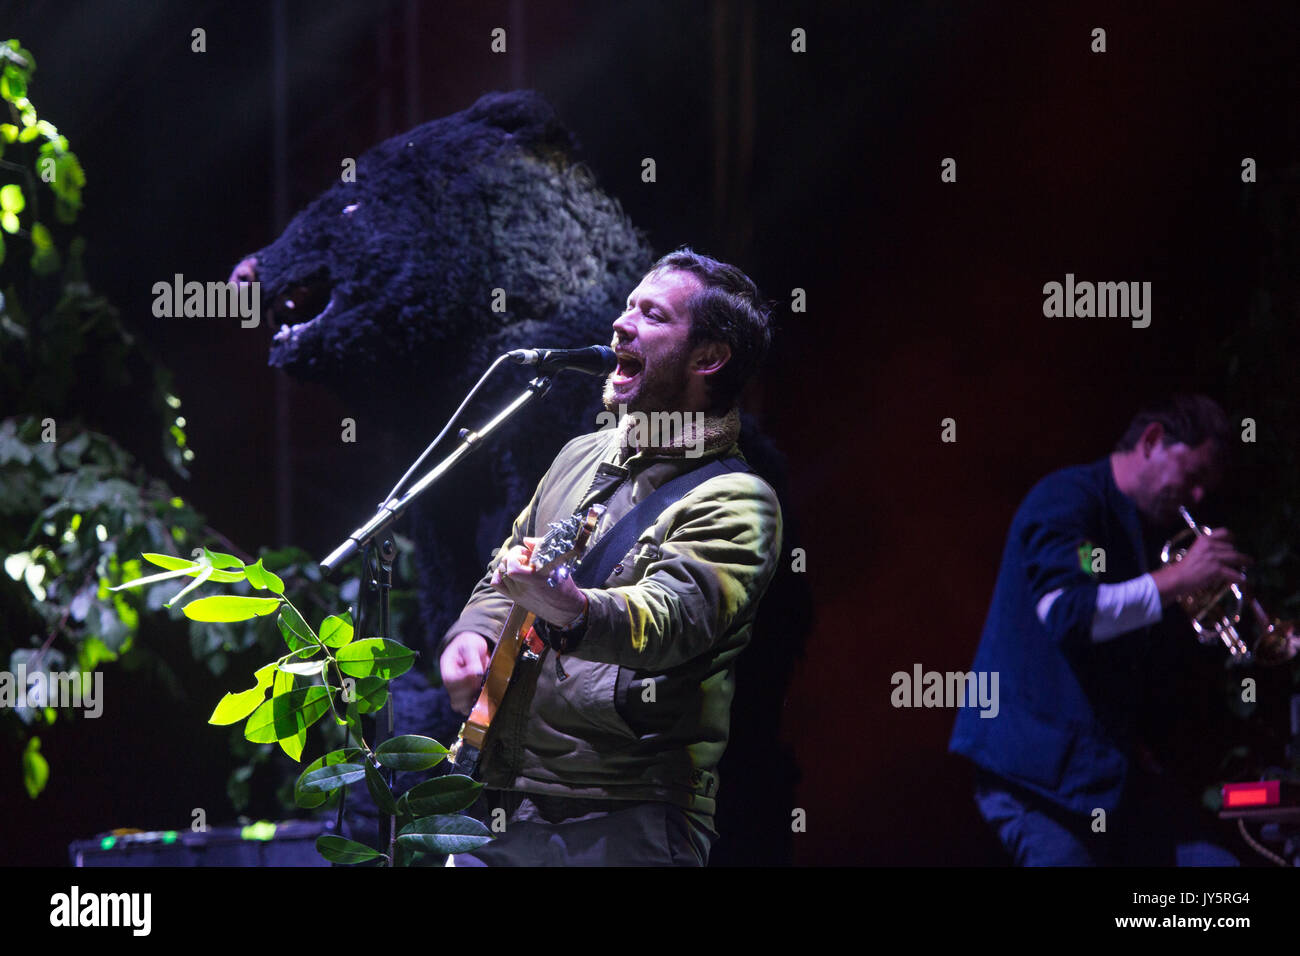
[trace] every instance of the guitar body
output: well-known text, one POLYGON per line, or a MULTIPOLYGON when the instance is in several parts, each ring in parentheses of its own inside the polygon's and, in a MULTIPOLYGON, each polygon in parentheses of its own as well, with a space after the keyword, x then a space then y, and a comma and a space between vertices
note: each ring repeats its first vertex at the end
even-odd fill
POLYGON ((491 656, 483 685, 468 718, 460 729, 457 742, 452 749, 454 755, 451 772, 473 777, 476 773, 479 756, 486 742, 487 734, 509 686, 523 645, 523 636, 533 624, 534 615, 516 604, 512 608, 491 656))
MULTIPOLYGON (((530 632, 536 615, 514 603, 499 635, 479 694, 450 751, 451 772, 476 778, 480 755, 485 747, 492 724, 513 679, 517 662, 522 654, 538 654, 541 649, 540 640, 530 632)), ((578 559, 585 550, 591 535, 605 510, 604 505, 593 505, 584 517, 576 515, 565 522, 551 524, 547 536, 535 546, 530 561, 534 570, 551 571, 560 565, 578 559)))

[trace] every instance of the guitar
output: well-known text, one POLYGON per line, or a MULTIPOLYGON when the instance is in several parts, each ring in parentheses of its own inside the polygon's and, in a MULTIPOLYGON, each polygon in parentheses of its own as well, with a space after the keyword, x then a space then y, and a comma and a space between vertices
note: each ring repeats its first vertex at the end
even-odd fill
MULTIPOLYGON (((512 607, 499 635, 488 666, 483 685, 468 718, 462 725, 449 753, 450 772, 474 777, 493 720, 508 689, 519 658, 536 659, 546 646, 531 628, 536 616, 516 603, 512 607)), ((576 514, 563 522, 552 522, 545 537, 535 545, 529 557, 529 565, 532 570, 550 574, 560 566, 570 564, 582 556, 605 509, 605 505, 595 504, 584 515, 576 514)))

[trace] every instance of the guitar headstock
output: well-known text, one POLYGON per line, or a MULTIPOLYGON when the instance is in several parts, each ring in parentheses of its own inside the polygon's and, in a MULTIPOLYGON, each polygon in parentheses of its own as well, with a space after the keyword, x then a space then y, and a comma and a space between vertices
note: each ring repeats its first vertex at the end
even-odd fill
POLYGON ((606 509, 604 505, 592 505, 585 513, 577 513, 564 521, 550 523, 546 534, 533 548, 530 559, 530 567, 535 571, 541 570, 548 571, 558 565, 580 557, 585 550, 591 535, 606 509))

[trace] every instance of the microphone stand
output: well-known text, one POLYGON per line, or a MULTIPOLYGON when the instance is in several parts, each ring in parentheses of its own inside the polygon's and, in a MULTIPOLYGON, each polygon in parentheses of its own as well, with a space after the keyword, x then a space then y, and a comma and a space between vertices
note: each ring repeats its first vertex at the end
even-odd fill
MULTIPOLYGON (((503 424, 526 406, 549 391, 552 383, 551 374, 538 374, 521 393, 478 430, 463 428, 458 433, 459 445, 400 497, 391 497, 380 506, 375 515, 355 530, 319 564, 322 572, 327 577, 333 575, 342 564, 359 552, 363 553, 363 578, 368 590, 378 592, 380 635, 385 641, 391 639, 390 630, 389 602, 392 583, 392 570, 397 553, 394 537, 387 532, 417 498, 503 424), (372 564, 371 550, 376 548, 378 560, 372 564)), ((382 845, 391 849, 395 836, 396 819, 380 810, 379 838, 382 845)), ((387 704, 387 735, 391 738, 394 728, 395 696, 390 685, 387 704)), ((361 627, 363 595, 359 593, 356 626, 361 627)), ((376 713, 376 745, 384 740, 376 713)), ((390 768, 387 777, 389 788, 393 787, 396 771, 390 768)))

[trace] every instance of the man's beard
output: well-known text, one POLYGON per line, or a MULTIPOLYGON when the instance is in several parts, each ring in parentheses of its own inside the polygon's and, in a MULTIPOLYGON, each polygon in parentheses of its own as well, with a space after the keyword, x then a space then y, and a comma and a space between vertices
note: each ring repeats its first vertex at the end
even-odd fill
POLYGON ((1186 526, 1181 517, 1178 506, 1183 503, 1180 497, 1156 494, 1144 502, 1139 503, 1139 513, 1147 525, 1153 530, 1163 532, 1174 531, 1186 526))
POLYGON ((613 382, 613 372, 605 381, 602 398, 606 410, 617 413, 623 405, 628 412, 644 412, 684 410, 689 379, 688 372, 689 346, 684 345, 678 350, 655 362, 653 366, 643 364, 642 370, 631 394, 621 400, 616 397, 613 382))

